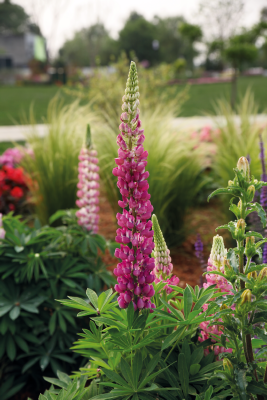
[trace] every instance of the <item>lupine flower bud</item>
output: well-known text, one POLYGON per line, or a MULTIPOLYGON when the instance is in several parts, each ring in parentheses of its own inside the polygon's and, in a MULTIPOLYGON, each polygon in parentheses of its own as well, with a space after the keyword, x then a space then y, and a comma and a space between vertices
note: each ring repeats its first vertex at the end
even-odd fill
POLYGON ((255 271, 251 271, 253 272, 248 273, 247 278, 249 279, 254 278, 252 279, 257 279, 257 272, 255 271))
POLYGON ((247 289, 242 293, 241 298, 241 305, 242 305, 247 302, 251 302, 251 293, 250 289, 247 289))
POLYGON ((79 177, 77 196, 79 199, 75 202, 80 209, 76 213, 78 220, 78 224, 93 233, 97 233, 99 217, 98 213, 99 209, 98 205, 99 199, 99 182, 98 184, 99 176, 98 172, 99 168, 97 165, 98 161, 96 150, 92 149, 90 126, 87 126, 86 142, 86 146, 82 148, 79 157, 80 162, 78 168, 79 173, 78 177, 79 177))
POLYGON ((156 215, 152 215, 152 221, 153 225, 152 227, 154 231, 154 242, 155 246, 154 250, 153 255, 155 259, 155 264, 154 273, 156 277, 155 282, 156 283, 164 281, 168 284, 164 287, 168 294, 172 292, 172 288, 169 287, 169 285, 178 285, 180 279, 174 275, 172 277, 173 265, 171 262, 170 252, 167 246, 165 241, 157 219, 156 215))
POLYGON ((4 239, 5 237, 5 233, 6 233, 3 227, 2 219, 2 215, 0 212, 0 239, 4 239))
POLYGON ((246 238, 246 246, 249 246, 247 247, 254 245, 255 243, 255 238, 254 236, 250 236, 246 238))
POLYGON ((223 366, 224 370, 229 372, 233 372, 233 366, 231 362, 228 358, 224 358, 223 361, 223 366))
POLYGON ((239 219, 237 222, 235 231, 235 235, 237 239, 238 240, 242 240, 244 236, 245 232, 246 224, 244 219, 239 219))
POLYGON ((167 246, 165 241, 156 216, 155 213, 152 217, 152 221, 153 225, 152 227, 154 232, 154 240, 155 246, 154 253, 155 263, 155 267, 154 272, 157 278, 162 277, 162 281, 168 277, 170 277, 173 269, 173 265, 171 262, 170 252, 167 246))
POLYGON ((254 185, 250 185, 247 190, 247 194, 248 202, 250 202, 254 199, 255 191, 255 187, 254 185))
POLYGON ((245 252, 246 256, 250 258, 254 256, 255 254, 255 237, 253 236, 251 236, 246 238, 246 243, 245 252))
POLYGON ((213 243, 211 251, 210 258, 215 266, 218 268, 220 268, 223 264, 224 266, 224 259, 226 255, 227 251, 224 246, 224 244, 223 237, 218 235, 217 235, 213 237, 213 243))
POLYGON ((248 183, 250 179, 250 169, 248 161, 246 158, 247 157, 240 157, 237 164, 237 168, 241 171, 242 175, 245 179, 248 183))
POLYGON ((258 278, 260 280, 261 280, 266 277, 267 277, 267 267, 264 267, 260 272, 258 278))
POLYGON ((124 212, 117 214, 118 223, 120 227, 117 231, 116 241, 120 244, 120 249, 116 249, 115 256, 122 260, 114 271, 118 282, 114 289, 120 294, 118 301, 120 308, 127 308, 132 300, 135 309, 152 308, 151 299, 154 295, 154 289, 151 284, 155 279, 153 272, 155 266, 154 259, 149 257, 154 247, 153 239, 152 222, 148 221, 153 210, 148 192, 149 185, 147 179, 149 174, 145 169, 147 162, 148 152, 143 149, 144 136, 139 117, 140 112, 138 108, 139 102, 139 92, 136 64, 131 62, 125 93, 123 100, 120 129, 120 133, 117 138, 117 143, 119 147, 118 156, 115 160, 117 167, 113 169, 113 174, 118 177, 118 185, 122 198, 118 203, 124 212))

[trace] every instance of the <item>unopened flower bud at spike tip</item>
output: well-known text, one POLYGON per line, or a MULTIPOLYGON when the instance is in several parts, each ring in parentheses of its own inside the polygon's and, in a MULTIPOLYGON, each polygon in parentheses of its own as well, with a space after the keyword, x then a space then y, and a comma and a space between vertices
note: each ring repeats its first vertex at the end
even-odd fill
POLYGON ((241 305, 245 304, 243 303, 251 302, 251 297, 252 297, 250 289, 247 289, 242 293, 241 298, 241 305))
POLYGON ((238 220, 236 225, 235 234, 237 240, 239 240, 243 239, 243 237, 245 233, 246 224, 244 218, 243 220, 242 218, 238 220))
POLYGON ((223 366, 224 370, 229 372, 233 372, 233 366, 231 362, 228 358, 224 358, 223 361, 223 366))
POLYGON ((258 278, 259 280, 263 280, 262 279, 267 277, 267 267, 264 267, 260 272, 258 278))
POLYGON ((247 248, 249 246, 251 246, 255 244, 255 238, 254 236, 250 236, 246 238, 246 244, 247 248))
POLYGON ((211 251, 210 258, 214 264, 217 268, 223 265, 224 265, 224 259, 226 255, 226 250, 224 244, 223 237, 218 235, 217 235, 213 237, 213 243, 211 251))
POLYGON ((249 279, 254 278, 252 279, 257 279, 257 272, 255 271, 251 271, 253 272, 248 273, 247 278, 249 279))
POLYGON ((248 202, 249 202, 253 201, 255 193, 255 187, 254 185, 250 185, 247 190, 247 192, 248 202))
POLYGON ((248 161, 246 157, 240 157, 238 161, 237 166, 238 170, 241 171, 241 172, 243 176, 246 180, 248 182, 249 182, 250 176, 250 169, 248 161))

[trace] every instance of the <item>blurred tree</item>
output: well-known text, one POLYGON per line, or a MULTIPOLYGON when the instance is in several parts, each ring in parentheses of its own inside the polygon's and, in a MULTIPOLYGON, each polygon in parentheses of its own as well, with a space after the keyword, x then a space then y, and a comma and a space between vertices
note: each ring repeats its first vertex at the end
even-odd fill
POLYGON ((147 60, 152 64, 159 60, 159 54, 158 50, 154 50, 152 46, 153 41, 157 38, 157 33, 156 28, 154 24, 148 21, 142 16, 136 12, 132 12, 130 15, 123 28, 119 33, 119 47, 120 51, 125 51, 129 57, 131 51, 135 52, 136 56, 140 61, 147 60))
POLYGON ((19 33, 24 32, 26 28, 29 21, 29 17, 25 11, 22 7, 16 4, 11 3, 10 0, 4 0, 4 2, 0 3, 0 33, 19 33))
POLYGON ((183 58, 178 58, 178 59, 174 61, 173 66, 174 77, 177 78, 179 77, 182 72, 184 72, 184 71, 186 67, 186 60, 183 58))
POLYGON ((186 58, 191 69, 192 71, 194 67, 194 61, 193 63, 194 58, 198 53, 194 47, 195 42, 200 41, 202 37, 202 30, 200 26, 187 23, 184 23, 180 25, 179 30, 182 36, 187 40, 188 46, 189 51, 187 53, 186 58))
POLYGON ((95 66, 96 64, 105 65, 109 63, 112 54, 118 54, 116 41, 111 38, 102 24, 96 24, 87 29, 83 29, 75 34, 74 38, 65 42, 60 51, 61 58, 65 59, 66 62, 78 66, 95 66))
POLYGON ((240 69, 243 63, 252 61, 256 59, 258 51, 255 44, 251 43, 252 38, 250 31, 249 32, 234 36, 230 38, 229 45, 225 49, 225 53, 226 59, 230 61, 234 70, 232 76, 231 104, 233 109, 235 104, 236 99, 237 89, 237 81, 238 69, 240 69))
POLYGON ((188 46, 179 31, 179 26, 185 22, 184 18, 180 16, 167 18, 162 19, 157 16, 152 21, 155 26, 156 30, 156 34, 155 38, 159 41, 159 60, 163 62, 169 63, 173 63, 177 58, 181 57, 185 57, 188 51, 188 46))
POLYGON ((29 31, 35 34, 42 36, 39 26, 31 21, 29 15, 25 12, 24 8, 19 5, 11 3, 11 0, 3 0, 5 1, 0 3, 0 33, 22 33, 26 31, 29 31))
POLYGON ((225 42, 223 40, 217 39, 207 43, 207 55, 205 65, 207 70, 211 70, 222 71, 224 66, 223 58, 223 54, 225 46, 225 42))
POLYGON ((261 11, 260 20, 264 22, 267 22, 267 7, 263 7, 261 11))

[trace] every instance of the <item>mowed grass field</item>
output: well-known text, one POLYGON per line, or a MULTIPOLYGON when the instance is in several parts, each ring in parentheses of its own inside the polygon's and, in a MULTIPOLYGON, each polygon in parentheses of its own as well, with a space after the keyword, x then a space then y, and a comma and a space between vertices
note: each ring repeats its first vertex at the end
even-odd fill
MULTIPOLYGON (((38 123, 42 123, 44 117, 46 116, 47 106, 50 100, 57 94, 66 102, 74 100, 65 94, 63 89, 53 86, 12 87, 6 86, 0 86, 0 125, 11 125, 15 124, 26 123, 29 116, 30 105, 33 105, 35 117, 38 123)), ((216 83, 212 84, 191 84, 189 92, 189 98, 184 105, 180 116, 188 117, 214 113, 214 104, 216 99, 224 97, 230 99, 231 86, 230 83, 216 83)), ((238 81, 238 96, 241 97, 249 86, 254 93, 256 100, 259 106, 259 113, 263 112, 267 110, 267 77, 241 77, 238 81)), ((184 88, 184 85, 177 85, 177 92, 184 88)), ((169 90, 167 86, 165 90, 169 90)))

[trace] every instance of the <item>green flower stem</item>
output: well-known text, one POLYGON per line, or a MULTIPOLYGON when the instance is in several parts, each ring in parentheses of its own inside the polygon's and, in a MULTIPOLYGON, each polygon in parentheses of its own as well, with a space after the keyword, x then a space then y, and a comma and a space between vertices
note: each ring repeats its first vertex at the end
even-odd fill
POLYGON ((179 337, 172 347, 164 361, 165 363, 169 357, 176 346, 177 346, 181 336, 182 336, 187 327, 185 327, 181 333, 180 337, 179 337))

